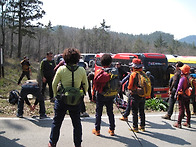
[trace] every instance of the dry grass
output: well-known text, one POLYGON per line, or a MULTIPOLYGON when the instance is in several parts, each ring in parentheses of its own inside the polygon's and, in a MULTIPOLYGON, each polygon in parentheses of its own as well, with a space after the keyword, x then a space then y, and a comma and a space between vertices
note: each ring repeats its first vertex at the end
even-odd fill
MULTIPOLYGON (((17 113, 17 105, 11 105, 8 101, 7 99, 0 99, 0 117, 15 117, 17 113)), ((30 111, 29 107, 25 104, 24 105, 24 116, 30 117, 35 116, 39 116, 39 105, 37 105, 36 109, 34 111, 30 111)), ((45 100, 46 113, 47 115, 52 117, 53 115, 54 117, 54 103, 52 103, 48 100, 45 100)), ((95 113, 96 104, 91 102, 85 102, 86 108, 86 112, 91 115, 94 115, 95 113)), ((114 112, 115 114, 119 113, 119 111, 115 105, 114 106, 114 112)), ((104 106, 103 113, 104 114, 106 113, 106 109, 104 106)), ((29 103, 33 104, 34 103, 34 99, 29 101, 31 102, 29 103)))

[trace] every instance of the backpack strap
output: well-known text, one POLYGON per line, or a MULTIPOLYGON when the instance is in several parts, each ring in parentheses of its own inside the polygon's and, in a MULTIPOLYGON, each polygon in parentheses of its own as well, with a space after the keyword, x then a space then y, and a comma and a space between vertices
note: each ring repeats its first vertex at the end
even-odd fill
POLYGON ((74 87, 74 73, 78 68, 80 66, 73 67, 75 66, 70 66, 66 65, 66 66, 72 73, 72 87, 74 87))
POLYGON ((142 80, 139 78, 140 74, 139 76, 140 72, 137 71, 136 74, 134 81, 134 85, 136 85, 136 86, 141 88, 141 86, 139 84, 139 80, 142 80))

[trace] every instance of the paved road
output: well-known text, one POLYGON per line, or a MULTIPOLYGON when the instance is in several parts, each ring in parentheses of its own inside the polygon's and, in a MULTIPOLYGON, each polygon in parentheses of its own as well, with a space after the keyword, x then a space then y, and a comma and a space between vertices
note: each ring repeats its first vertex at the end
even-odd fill
MULTIPOLYGON (((0 118, 0 147, 46 147, 49 139, 50 129, 52 118, 44 119, 44 120, 29 118, 21 118, 23 119, 15 118, 0 118)), ((163 146, 170 147, 185 146, 196 147, 196 116, 193 116, 191 119, 192 128, 187 128, 183 127, 182 129, 175 128, 171 125, 175 122, 171 120, 165 120, 161 119, 162 113, 150 113, 146 115, 146 132, 142 132, 136 134, 144 147, 165 147, 163 146)), ((103 115, 101 132, 101 136, 94 136, 91 132, 94 127, 95 118, 92 115, 91 117, 82 119, 83 131, 83 138, 82 147, 141 147, 137 140, 129 129, 127 123, 119 120, 120 115, 117 116, 115 116, 116 125, 115 136, 110 136, 107 131, 108 131, 108 120, 106 116, 103 115)), ((72 134, 72 127, 71 122, 69 116, 66 116, 62 126, 60 140, 59 138, 58 147, 73 147, 72 134)), ((132 118, 130 115, 129 120, 132 125, 132 118)), ((178 117, 176 115, 175 119, 178 117)))

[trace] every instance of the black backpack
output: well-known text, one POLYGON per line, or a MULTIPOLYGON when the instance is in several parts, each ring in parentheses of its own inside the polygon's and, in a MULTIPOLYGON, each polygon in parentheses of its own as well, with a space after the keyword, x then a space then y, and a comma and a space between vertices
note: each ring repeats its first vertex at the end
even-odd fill
POLYGON ((20 93, 16 90, 12 90, 11 92, 10 90, 9 97, 9 103, 15 105, 17 102, 18 104, 18 100, 20 97, 20 93))

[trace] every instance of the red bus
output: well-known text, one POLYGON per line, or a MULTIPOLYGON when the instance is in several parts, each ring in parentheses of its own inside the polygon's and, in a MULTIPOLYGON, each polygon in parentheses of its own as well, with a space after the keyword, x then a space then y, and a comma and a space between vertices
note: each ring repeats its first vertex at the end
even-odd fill
MULTIPOLYGON (((111 54, 111 55, 113 59, 112 66, 114 66, 116 62, 121 62, 121 65, 126 72, 129 72, 130 71, 129 66, 128 66, 131 61, 132 63, 132 59, 134 58, 138 58, 136 57, 138 56, 132 53, 119 53, 115 54, 111 54)), ((95 72, 96 70, 101 68, 101 64, 100 59, 104 53, 99 53, 101 54, 96 54, 95 59, 95 72)))
MULTIPOLYGON (((133 58, 137 58, 141 59, 144 66, 143 65, 143 69, 145 72, 149 70, 154 77, 155 84, 154 82, 154 91, 155 97, 162 98, 166 98, 170 97, 168 95, 169 85, 168 87, 170 77, 168 71, 168 62, 166 57, 164 54, 154 53, 118 53, 116 54, 110 54, 112 55, 113 61, 112 65, 113 67, 116 62, 121 62, 121 65, 126 72, 129 72, 130 70, 128 65, 131 63, 133 58)), ((101 68, 101 64, 100 60, 101 56, 105 53, 99 53, 101 54, 96 54, 95 59, 95 71, 100 68, 101 68)))
POLYGON ((170 73, 168 71, 168 62, 167 58, 164 54, 154 53, 134 53, 139 57, 137 58, 141 59, 144 66, 143 69, 145 72, 149 70, 154 77, 154 82, 155 80, 154 87, 154 91, 155 97, 162 98, 167 98, 170 96, 168 95, 169 85, 170 73))

